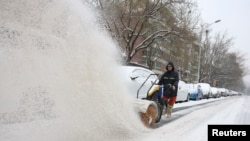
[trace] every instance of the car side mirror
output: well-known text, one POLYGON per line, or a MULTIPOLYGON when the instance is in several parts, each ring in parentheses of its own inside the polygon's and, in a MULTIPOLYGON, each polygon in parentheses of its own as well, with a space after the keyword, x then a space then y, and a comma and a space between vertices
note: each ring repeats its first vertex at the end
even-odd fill
POLYGON ((140 76, 130 75, 131 80, 134 80, 138 78, 140 76))

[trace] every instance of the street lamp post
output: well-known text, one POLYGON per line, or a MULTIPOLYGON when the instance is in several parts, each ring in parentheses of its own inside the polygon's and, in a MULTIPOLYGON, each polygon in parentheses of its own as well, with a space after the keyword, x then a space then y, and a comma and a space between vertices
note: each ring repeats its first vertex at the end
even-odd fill
MULTIPOLYGON (((199 49, 198 60, 198 76, 197 74, 198 78, 197 76, 198 80, 198 84, 200 81, 200 75, 201 61, 201 40, 200 43, 199 49)), ((221 21, 222 20, 218 20, 214 21, 214 22, 207 25, 206 27, 207 28, 212 25, 221 21)), ((206 28, 206 39, 207 37, 207 35, 208 31, 206 28)))

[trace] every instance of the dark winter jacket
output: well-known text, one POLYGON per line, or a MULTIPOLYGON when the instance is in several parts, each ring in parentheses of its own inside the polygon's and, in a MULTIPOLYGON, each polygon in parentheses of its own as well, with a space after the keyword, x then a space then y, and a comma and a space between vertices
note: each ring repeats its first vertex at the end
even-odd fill
POLYGON ((168 96, 177 96, 178 85, 179 81, 179 76, 178 72, 175 71, 174 66, 172 62, 169 62, 166 67, 166 70, 167 70, 167 66, 170 65, 173 67, 172 71, 167 71, 165 71, 163 75, 161 77, 158 84, 161 85, 163 85, 163 95, 168 96), (174 90, 167 88, 170 86, 167 84, 171 84, 171 86, 175 86, 175 91, 172 91, 174 90))

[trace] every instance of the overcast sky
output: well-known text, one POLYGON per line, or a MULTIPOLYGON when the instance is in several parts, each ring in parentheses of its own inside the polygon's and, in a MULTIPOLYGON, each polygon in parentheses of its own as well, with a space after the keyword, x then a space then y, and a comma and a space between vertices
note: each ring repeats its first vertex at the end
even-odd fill
MULTIPOLYGON (((247 15, 250 13, 250 0, 238 0, 240 1, 234 0, 197 0, 199 9, 200 9, 202 18, 205 23, 211 23, 219 19, 221 20, 221 22, 216 24, 211 25, 212 32, 216 33, 220 32, 225 33, 223 32, 227 32, 229 37, 232 37, 233 39, 234 44, 232 50, 235 51, 240 52, 244 55, 246 60, 245 64, 250 70, 250 49, 249 45, 250 45, 249 41, 250 33, 250 16, 247 15)), ((250 86, 250 73, 245 79, 246 83, 250 86)))

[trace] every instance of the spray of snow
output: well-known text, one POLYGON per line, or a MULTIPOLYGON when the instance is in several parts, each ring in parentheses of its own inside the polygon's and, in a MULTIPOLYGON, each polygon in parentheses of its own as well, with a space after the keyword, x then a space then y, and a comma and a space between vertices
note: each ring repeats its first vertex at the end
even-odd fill
POLYGON ((0 0, 0 7, 0 96, 0 141, 18 140, 21 141, 31 140, 40 141, 51 140, 55 141, 100 140, 124 140, 132 138, 142 131, 148 131, 139 120, 138 116, 135 112, 131 102, 131 98, 127 96, 126 90, 118 78, 120 74, 116 72, 119 63, 116 58, 119 53, 115 44, 103 30, 102 32, 96 23, 95 12, 82 4, 80 0, 69 1, 67 0, 20 0, 16 1, 0 0))

